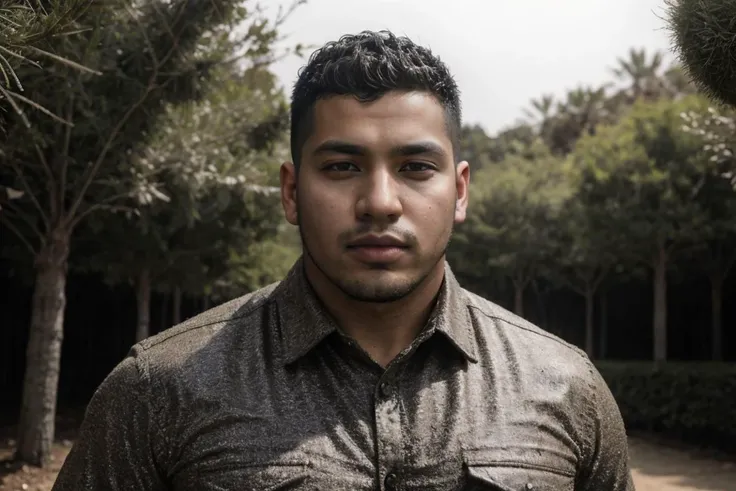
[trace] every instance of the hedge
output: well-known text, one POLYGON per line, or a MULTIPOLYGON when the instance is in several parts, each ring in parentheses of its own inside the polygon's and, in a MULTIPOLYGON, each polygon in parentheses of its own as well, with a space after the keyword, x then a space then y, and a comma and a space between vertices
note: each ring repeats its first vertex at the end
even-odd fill
POLYGON ((606 362, 596 362, 598 369, 610 388, 620 408, 627 429, 652 432, 702 446, 736 452, 736 364, 720 363, 673 362, 657 365, 651 362, 606 362))

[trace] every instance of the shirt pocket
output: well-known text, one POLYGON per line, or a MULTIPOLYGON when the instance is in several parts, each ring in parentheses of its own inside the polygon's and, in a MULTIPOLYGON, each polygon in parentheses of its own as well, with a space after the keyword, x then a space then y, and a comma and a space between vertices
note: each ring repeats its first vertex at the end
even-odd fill
POLYGON ((225 463, 205 468, 201 468, 187 476, 179 476, 174 486, 175 490, 198 491, 218 491, 234 489, 245 491, 303 491, 315 489, 311 473, 311 463, 307 460, 300 461, 290 460, 253 463, 225 463))
POLYGON ((241 486, 245 484, 245 489, 257 491, 303 491, 315 489, 310 478, 310 465, 308 461, 297 463, 275 463, 270 465, 253 467, 247 470, 247 476, 241 482, 241 486))
POLYGON ((531 448, 506 448, 482 448, 465 450, 463 456, 466 478, 465 491, 481 490, 508 491, 574 491, 576 473, 574 460, 560 452, 531 448))

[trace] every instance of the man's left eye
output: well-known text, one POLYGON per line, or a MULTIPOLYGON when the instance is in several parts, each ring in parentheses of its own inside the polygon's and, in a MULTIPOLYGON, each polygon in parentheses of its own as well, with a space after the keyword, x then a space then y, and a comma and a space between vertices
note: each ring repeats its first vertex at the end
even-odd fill
POLYGON ((434 166, 430 164, 422 162, 409 162, 402 167, 402 169, 411 172, 419 172, 435 170, 434 166))

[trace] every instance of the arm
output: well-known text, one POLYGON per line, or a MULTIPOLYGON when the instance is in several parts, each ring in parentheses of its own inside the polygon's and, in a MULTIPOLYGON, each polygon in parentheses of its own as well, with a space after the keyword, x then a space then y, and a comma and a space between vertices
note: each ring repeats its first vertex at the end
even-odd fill
POLYGON ((585 466, 579 473, 579 478, 575 489, 579 491, 635 491, 629 465, 628 446, 628 440, 620 410, 608 386, 593 364, 588 361, 591 372, 592 404, 588 411, 590 416, 589 421, 587 438, 589 442, 585 466))
POLYGON ((156 465, 156 455, 162 448, 161 433, 152 418, 147 389, 137 366, 135 356, 130 356, 120 363, 108 376, 99 387, 88 405, 77 440, 62 467, 52 491, 132 490, 145 491, 165 491, 166 487, 156 465))

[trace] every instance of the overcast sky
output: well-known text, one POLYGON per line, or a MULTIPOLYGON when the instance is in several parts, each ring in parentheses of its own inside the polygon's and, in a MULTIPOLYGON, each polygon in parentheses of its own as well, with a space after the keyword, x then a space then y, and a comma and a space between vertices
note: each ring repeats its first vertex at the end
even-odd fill
MULTIPOLYGON (((480 123, 488 132, 495 132, 522 117, 530 99, 547 92, 559 95, 581 83, 595 85, 611 79, 610 70, 618 56, 625 56, 630 47, 645 47, 648 51, 661 50, 672 60, 669 37, 664 27, 664 0, 308 0, 307 4, 299 8, 282 29, 289 42, 319 45, 342 35, 366 29, 390 29, 429 47, 449 65, 461 89, 465 123, 480 123)), ((285 87, 290 89, 304 60, 292 56, 273 67, 285 87)), ((281 0, 267 0, 276 4, 289 2, 281 0)))

